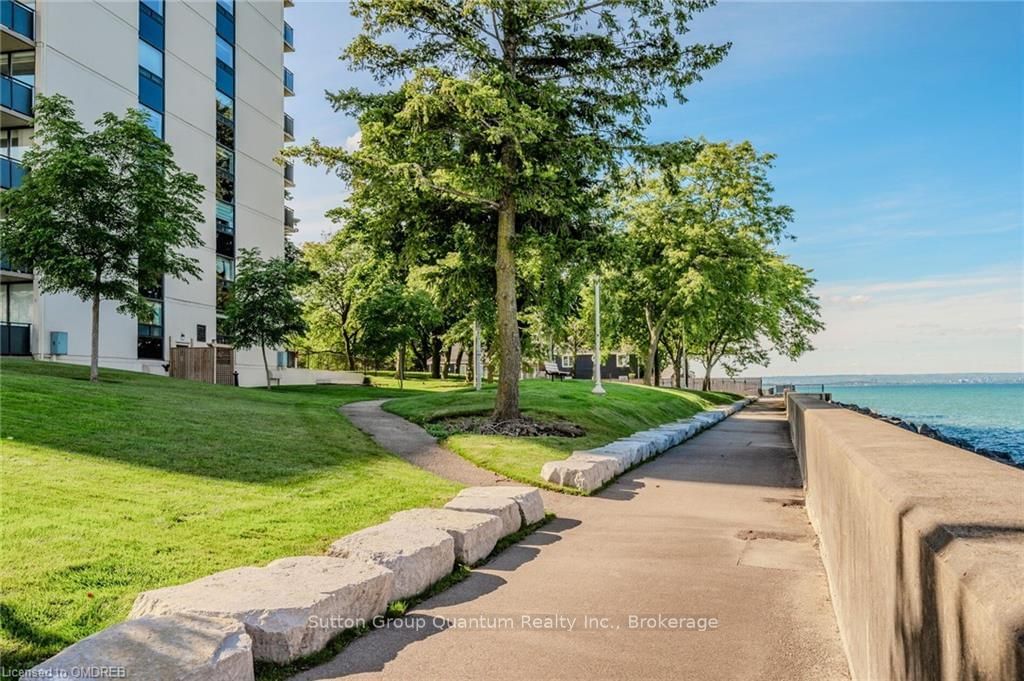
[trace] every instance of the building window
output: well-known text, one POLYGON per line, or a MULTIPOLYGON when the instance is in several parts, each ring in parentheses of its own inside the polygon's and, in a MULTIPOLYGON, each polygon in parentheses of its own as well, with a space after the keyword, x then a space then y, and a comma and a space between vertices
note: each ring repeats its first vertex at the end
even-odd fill
POLYGON ((201 324, 197 324, 196 329, 196 340, 199 342, 206 342, 206 326, 201 324))
POLYGON ((572 368, 573 364, 571 355, 561 355, 561 368, 572 368))
POLYGON ((619 368, 627 368, 630 366, 628 354, 616 354, 616 366, 619 368))
POLYGON ((158 49, 154 47, 144 40, 139 39, 139 65, 147 70, 152 74, 158 77, 162 80, 163 76, 163 53, 158 49))
POLYGON ((225 11, 230 15, 233 15, 234 6, 233 4, 233 0, 217 0, 217 5, 225 11))
POLYGON ((216 166, 218 173, 225 173, 234 176, 234 152, 218 144, 216 154, 216 166))
POLYGON ((228 42, 219 36, 216 37, 216 59, 233 70, 234 66, 234 53, 233 46, 228 42))
POLYGON ((163 139, 163 115, 160 113, 144 105, 140 104, 140 109, 147 117, 147 124, 157 137, 163 139))
POLYGON ((152 110, 159 111, 163 111, 163 80, 143 67, 139 67, 139 100, 143 105, 152 110))
POLYGON ((216 199, 223 202, 234 203, 234 178, 230 175, 224 174, 219 171, 216 175, 216 199))
POLYGON ((230 97, 234 96, 234 77, 232 69, 218 60, 216 66, 216 86, 218 90, 230 97))
POLYGON ((163 0, 140 0, 140 4, 159 16, 163 16, 164 9, 163 6, 163 0))
POLYGON ((226 281, 233 281, 235 277, 235 264, 233 259, 220 256, 217 256, 216 261, 216 271, 218 279, 222 279, 226 281))

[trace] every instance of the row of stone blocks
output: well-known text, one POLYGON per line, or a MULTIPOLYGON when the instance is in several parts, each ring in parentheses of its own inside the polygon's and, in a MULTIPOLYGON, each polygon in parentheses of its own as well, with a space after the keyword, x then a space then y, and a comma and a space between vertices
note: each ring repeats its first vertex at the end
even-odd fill
POLYGON ((631 435, 594 449, 575 452, 565 460, 546 462, 542 468, 541 477, 546 481, 590 493, 637 464, 665 451, 679 444, 746 406, 753 398, 748 398, 728 405, 701 412, 689 419, 684 419, 631 435))
POLYGON ((414 509, 395 513, 389 521, 341 538, 330 546, 327 556, 303 556, 276 560, 263 567, 242 567, 221 572, 187 584, 144 592, 137 597, 128 620, 80 641, 32 670, 27 678, 81 678, 85 670, 107 670, 116 677, 152 681, 252 681, 254 660, 286 663, 322 650, 334 636, 349 628, 369 623, 386 612, 388 603, 416 596, 452 572, 456 562, 472 566, 487 557, 500 539, 544 518, 545 510, 538 489, 531 487, 498 486, 465 488, 442 509, 414 509))

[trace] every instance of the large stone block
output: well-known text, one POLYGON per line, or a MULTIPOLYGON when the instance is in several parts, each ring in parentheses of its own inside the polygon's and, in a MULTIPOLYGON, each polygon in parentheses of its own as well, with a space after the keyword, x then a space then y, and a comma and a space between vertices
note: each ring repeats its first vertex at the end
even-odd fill
POLYGON ((522 518, 522 525, 528 525, 538 522, 544 518, 545 512, 543 501, 538 488, 529 486, 495 485, 497 486, 485 486, 471 487, 461 490, 457 496, 462 497, 495 497, 512 499, 518 505, 522 518))
POLYGON ((599 488, 612 477, 606 466, 598 462, 570 458, 561 461, 547 462, 542 469, 542 478, 568 487, 572 487, 589 493, 599 488))
POLYGON ((392 582, 392 572, 373 563, 318 556, 305 556, 278 560, 265 567, 244 567, 220 572, 187 584, 144 592, 137 597, 129 617, 134 618, 182 613, 232 618, 243 623, 252 641, 254 659, 283 663, 318 652, 337 634, 385 611, 392 582))
POLYGON ((423 525, 447 532, 453 538, 455 559, 465 565, 473 565, 485 558, 492 552, 498 540, 502 537, 503 523, 496 515, 448 509, 412 509, 395 513, 390 520, 423 525))
POLYGON ((116 670, 117 678, 138 679, 159 679, 163 681, 250 681, 254 680, 252 642, 243 625, 236 620, 195 615, 174 615, 127 620, 81 640, 29 671, 24 678, 51 679, 98 678, 83 676, 83 672, 93 668, 97 670, 116 670))
POLYGON ((577 461, 597 464, 598 466, 603 468, 602 476, 606 481, 615 477, 624 471, 622 460, 606 454, 593 453, 589 451, 574 452, 567 460, 570 461, 577 461))
POLYGON ((496 516, 502 521, 502 537, 518 531, 523 523, 519 506, 513 499, 505 497, 463 496, 459 495, 445 504, 444 508, 460 511, 467 511, 484 513, 496 516))
POLYGON ((328 554, 340 558, 369 561, 392 571, 394 575, 388 600, 392 601, 412 597, 422 592, 439 580, 450 574, 454 566, 454 540, 447 532, 435 528, 394 521, 389 521, 352 534, 335 541, 328 550, 328 554))

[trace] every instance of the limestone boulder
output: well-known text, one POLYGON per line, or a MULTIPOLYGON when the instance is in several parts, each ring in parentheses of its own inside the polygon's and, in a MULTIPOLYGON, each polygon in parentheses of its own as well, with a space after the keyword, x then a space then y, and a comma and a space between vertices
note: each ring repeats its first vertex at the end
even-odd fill
POLYGON ((503 523, 496 515, 448 509, 411 509, 393 514, 390 520, 423 525, 447 532, 453 538, 455 559, 465 565, 473 565, 485 558, 492 552, 498 540, 502 537, 503 523))
POLYGON ((593 463, 603 468, 602 476, 606 481, 615 477, 621 473, 622 461, 611 456, 602 454, 592 453, 588 451, 583 451, 579 452, 575 452, 566 460, 593 463))
POLYGON ((244 567, 220 572, 187 584, 144 592, 137 597, 129 617, 133 619, 176 614, 185 614, 229 618, 242 623, 252 640, 252 656, 257 660, 284 663, 318 652, 337 634, 346 629, 362 624, 385 611, 393 577, 391 571, 370 562, 315 556, 280 559, 264 567, 244 567))
POLYGON ((459 511, 468 511, 489 514, 498 517, 502 523, 502 537, 518 531, 522 525, 522 519, 519 506, 513 499, 506 497, 464 496, 460 494, 445 504, 444 508, 459 511))
POLYGON ((366 561, 388 569, 394 574, 388 601, 400 600, 417 595, 450 573, 455 565, 454 541, 448 532, 427 526, 398 522, 392 520, 357 532, 335 541, 327 551, 330 556, 357 561, 366 561))
POLYGON ((91 668, 99 670, 116 670, 117 678, 138 679, 157 679, 169 681, 254 681, 252 642, 242 623, 232 619, 190 615, 172 615, 129 620, 105 629, 74 644, 27 672, 24 678, 45 679, 65 679, 86 678, 83 673, 91 668))
POLYGON ((523 525, 528 525, 538 522, 544 518, 545 512, 543 501, 539 489, 531 486, 497 485, 495 486, 487 486, 469 487, 461 490, 457 496, 466 497, 505 498, 511 499, 518 505, 523 525))
POLYGON ((612 477, 605 466, 597 462, 575 459, 571 457, 565 460, 546 463, 542 469, 542 477, 551 481, 557 481, 564 486, 576 488, 589 493, 599 488, 612 477))

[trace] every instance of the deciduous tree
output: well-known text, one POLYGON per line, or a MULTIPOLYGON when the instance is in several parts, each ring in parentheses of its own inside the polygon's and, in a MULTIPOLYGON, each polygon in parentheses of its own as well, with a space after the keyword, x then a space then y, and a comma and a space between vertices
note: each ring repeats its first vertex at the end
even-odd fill
POLYGON ((309 274, 302 262, 279 257, 262 260, 258 249, 242 249, 239 254, 237 276, 232 287, 232 295, 226 307, 225 331, 235 347, 243 349, 260 347, 266 373, 267 389, 271 389, 271 376, 266 351, 267 346, 279 346, 292 336, 303 333, 306 327, 302 315, 302 307, 293 292, 307 282, 309 274))
POLYGON ((118 302, 118 311, 149 322, 154 309, 141 292, 158 286, 165 275, 180 279, 201 274, 198 262, 180 251, 203 244, 196 226, 204 218, 199 208, 203 190, 195 175, 181 171, 175 163, 171 147, 158 138, 147 125, 144 114, 130 109, 122 118, 107 112, 96 122, 94 130, 88 132, 76 117, 72 102, 62 95, 36 97, 34 143, 22 159, 26 174, 20 187, 0 192, 0 236, 6 256, 33 269, 39 275, 38 287, 46 293, 69 292, 92 304, 90 380, 98 381, 100 306, 102 300, 118 302))

